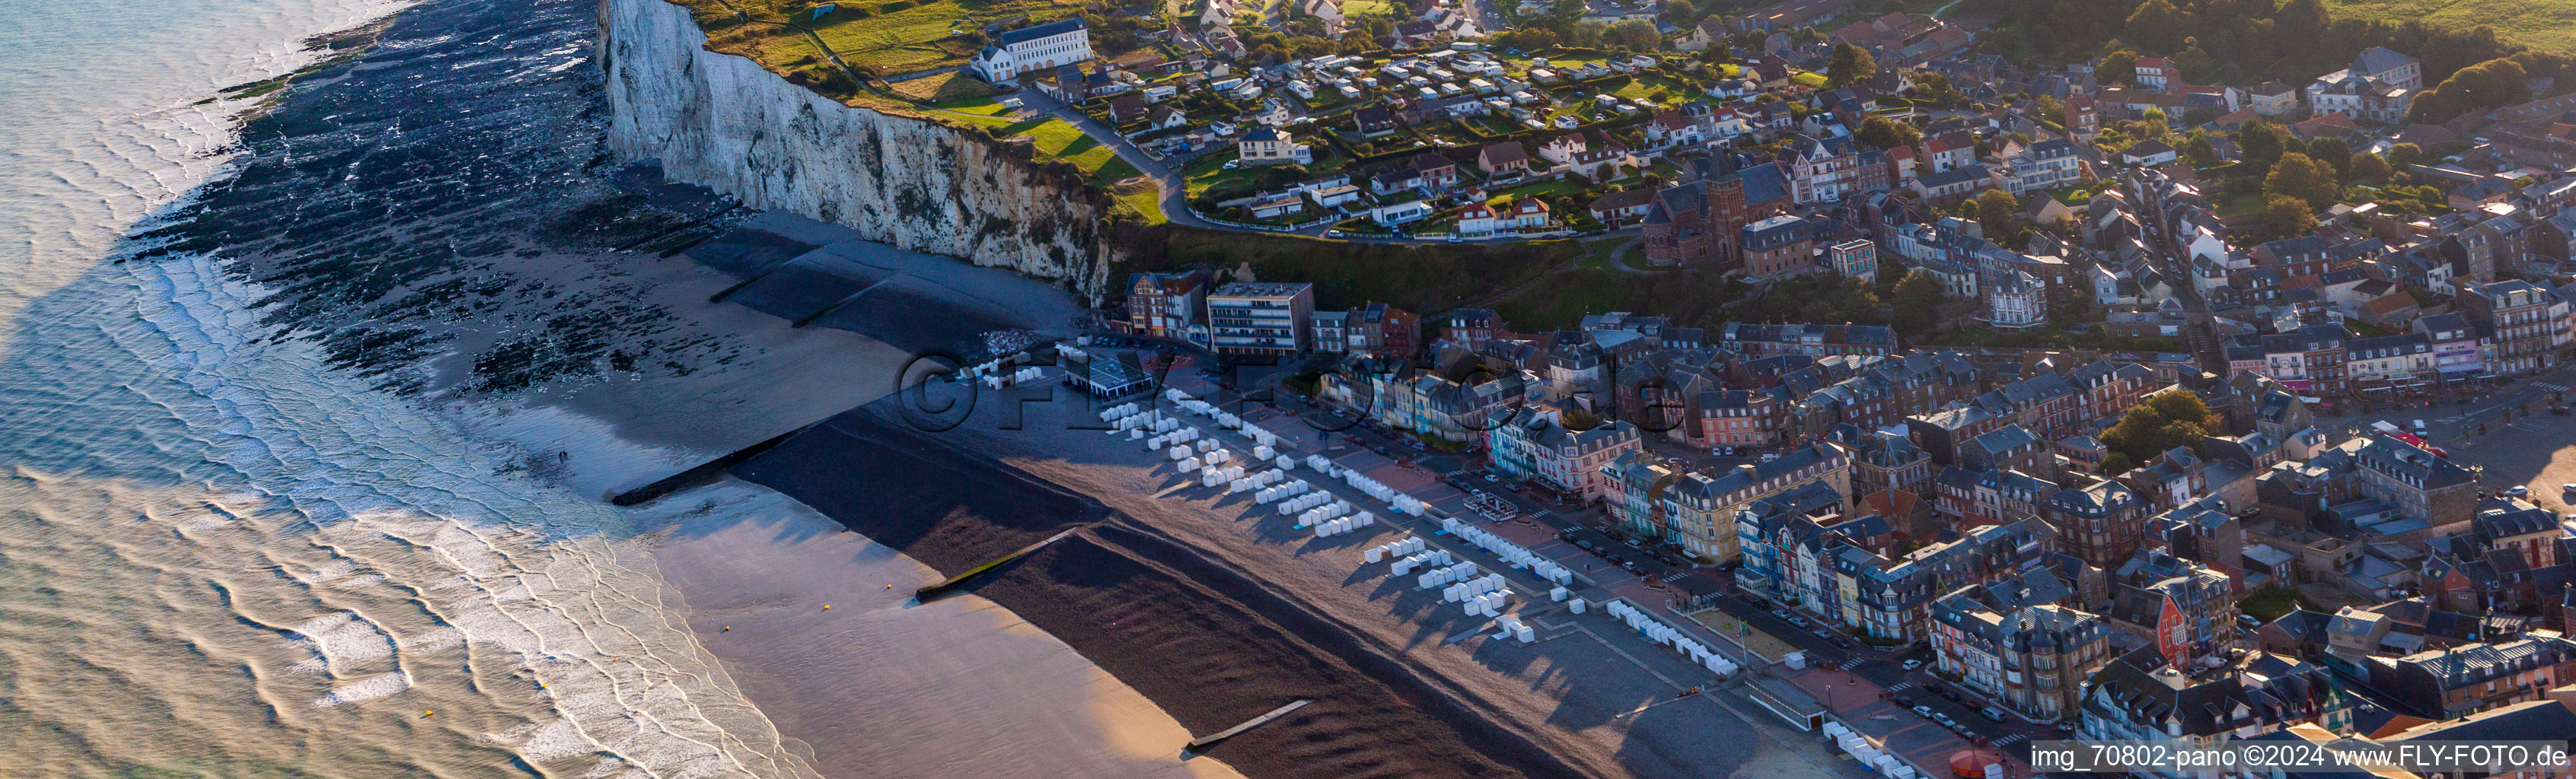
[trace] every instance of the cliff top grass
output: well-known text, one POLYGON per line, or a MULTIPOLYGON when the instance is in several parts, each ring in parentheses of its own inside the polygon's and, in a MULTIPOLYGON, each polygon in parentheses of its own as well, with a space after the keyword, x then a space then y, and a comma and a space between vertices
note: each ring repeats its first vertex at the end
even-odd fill
POLYGON ((716 50, 745 55, 773 70, 786 74, 820 61, 824 53, 836 54, 863 78, 882 78, 962 65, 984 45, 980 27, 998 22, 1013 26, 1050 21, 1080 14, 1080 6, 1068 0, 843 0, 835 3, 809 0, 673 0, 692 9, 716 50), (804 37, 803 46, 788 45, 779 39, 804 37), (818 16, 815 12, 827 5, 833 10, 818 16), (719 31, 731 34, 716 41, 719 31))
POLYGON ((2392 22, 2419 20, 2425 23, 2464 30, 2479 25, 2491 26, 2501 40, 2546 52, 2576 51, 2576 5, 2560 0, 2324 0, 2336 18, 2358 18, 2392 22))

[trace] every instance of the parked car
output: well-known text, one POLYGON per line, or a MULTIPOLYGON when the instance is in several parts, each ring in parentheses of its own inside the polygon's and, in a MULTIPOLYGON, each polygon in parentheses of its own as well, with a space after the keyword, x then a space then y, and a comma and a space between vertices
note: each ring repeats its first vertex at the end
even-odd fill
POLYGON ((2521 485, 2515 485, 2505 490, 2505 494, 2512 497, 2523 497, 2528 495, 2530 491, 2527 486, 2521 485))
POLYGON ((2001 723, 2006 721, 2006 717, 2005 713, 1994 707, 1983 707, 1978 713, 1993 722, 2001 723))
POLYGON ((1934 711, 1926 705, 1915 705, 1910 708, 1914 713, 1927 718, 1936 716, 1934 711))
POLYGON ((1947 699, 1956 702, 1961 700, 1961 695, 1956 691, 1946 687, 1938 688, 1938 694, 1947 699))
POLYGON ((1923 661, 1918 659, 1909 659, 1902 663, 1902 668, 1907 671, 1917 670, 1924 665, 1923 661))

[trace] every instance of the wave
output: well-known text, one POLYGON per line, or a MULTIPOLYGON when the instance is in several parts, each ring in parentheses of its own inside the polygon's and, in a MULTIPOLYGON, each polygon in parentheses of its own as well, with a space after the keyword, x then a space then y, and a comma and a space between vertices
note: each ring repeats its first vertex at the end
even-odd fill
MULTIPOLYGON (((800 777, 813 775, 682 625, 619 512, 509 473, 509 451, 471 438, 454 423, 333 368, 319 345, 283 338, 258 312, 279 290, 243 281, 220 258, 190 251, 132 260, 153 241, 119 236, 159 228, 242 168, 230 121, 243 104, 194 102, 217 87, 295 68, 311 58, 288 45, 262 45, 237 56, 218 54, 235 39, 292 40, 322 22, 345 27, 391 5, 325 1, 279 10, 184 0, 176 5, 114 12, 103 3, 56 4, 56 11, 191 16, 196 29, 151 17, 128 24, 65 23, 135 40, 85 41, 112 53, 150 47, 128 79, 103 59, 64 55, 51 63, 88 72, 22 72, 36 57, 1 57, 0 150, 0 291, 0 548, 0 744, 0 776, 79 776, 164 771, 182 775, 800 777)), ((566 61, 559 45, 507 77, 533 79, 566 61)))

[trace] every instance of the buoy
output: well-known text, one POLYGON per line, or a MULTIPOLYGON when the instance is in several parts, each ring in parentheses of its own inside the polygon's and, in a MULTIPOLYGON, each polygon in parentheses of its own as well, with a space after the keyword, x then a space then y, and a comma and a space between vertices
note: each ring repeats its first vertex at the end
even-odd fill
POLYGON ((730 632, 730 626, 725 626, 722 628, 722 632, 730 632))
POLYGON ((434 710, 429 710, 424 712, 423 717, 425 718, 429 717, 434 716, 434 710))
POLYGON ((822 607, 824 611, 829 611, 832 607, 828 604, 822 607))

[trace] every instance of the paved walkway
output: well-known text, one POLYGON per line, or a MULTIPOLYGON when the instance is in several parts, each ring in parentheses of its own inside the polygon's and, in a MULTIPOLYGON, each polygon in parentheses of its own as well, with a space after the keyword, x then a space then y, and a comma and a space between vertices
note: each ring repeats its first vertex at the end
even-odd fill
POLYGON ((1649 274, 1662 272, 1662 269, 1640 268, 1630 265, 1628 259, 1632 251, 1642 245, 1642 233, 1636 238, 1631 240, 1614 249, 1610 255, 1611 265, 1619 271, 1632 274, 1649 274))

